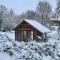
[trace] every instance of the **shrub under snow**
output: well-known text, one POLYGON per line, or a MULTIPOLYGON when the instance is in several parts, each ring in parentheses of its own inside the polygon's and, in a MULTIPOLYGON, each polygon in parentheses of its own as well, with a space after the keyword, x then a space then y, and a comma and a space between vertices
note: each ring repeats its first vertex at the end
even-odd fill
MULTIPOLYGON (((14 60, 60 60, 60 41, 58 40, 54 40, 50 38, 48 42, 45 43, 43 42, 44 43, 40 42, 38 43, 34 41, 26 42, 27 43, 21 42, 19 42, 15 41, 7 36, 7 34, 0 33, 0 53, 2 54, 6 54, 12 58, 14 60)), ((1 58, 1 60, 2 60, 2 59, 1 58)))

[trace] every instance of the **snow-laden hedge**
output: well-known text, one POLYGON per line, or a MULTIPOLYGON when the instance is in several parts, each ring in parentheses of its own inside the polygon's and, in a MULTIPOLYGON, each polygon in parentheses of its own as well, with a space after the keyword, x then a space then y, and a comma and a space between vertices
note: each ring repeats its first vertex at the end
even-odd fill
POLYGON ((0 52, 2 53, 6 53, 7 54, 12 58, 14 59, 12 60, 60 60, 60 41, 57 41, 57 40, 53 42, 53 43, 48 41, 48 42, 45 43, 43 42, 44 43, 40 42, 38 43, 34 41, 26 42, 27 43, 22 42, 18 42, 13 40, 10 38, 5 34, 0 33, 0 52))

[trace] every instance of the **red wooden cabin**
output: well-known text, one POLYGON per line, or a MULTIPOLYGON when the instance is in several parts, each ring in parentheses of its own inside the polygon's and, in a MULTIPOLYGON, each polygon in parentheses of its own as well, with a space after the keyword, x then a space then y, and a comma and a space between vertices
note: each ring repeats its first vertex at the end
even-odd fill
POLYGON ((47 36, 46 36, 49 31, 50 33, 50 30, 44 26, 42 25, 38 22, 34 20, 29 20, 25 19, 23 20, 22 20, 20 24, 14 28, 15 32, 15 40, 21 41, 25 41, 26 42, 32 40, 34 40, 39 41, 43 39, 43 40, 46 39, 47 36))

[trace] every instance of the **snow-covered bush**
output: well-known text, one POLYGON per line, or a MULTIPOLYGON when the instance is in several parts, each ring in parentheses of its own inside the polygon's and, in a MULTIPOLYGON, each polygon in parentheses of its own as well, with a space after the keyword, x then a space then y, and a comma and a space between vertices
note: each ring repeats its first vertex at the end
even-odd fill
POLYGON ((0 53, 3 53, 1 54, 5 53, 11 57, 12 58, 14 59, 12 60, 59 60, 60 58, 60 41, 58 40, 54 41, 56 40, 53 40, 53 39, 45 43, 43 42, 34 42, 36 41, 25 42, 21 41, 23 42, 18 42, 8 37, 9 36, 5 33, 0 33, 0 53))

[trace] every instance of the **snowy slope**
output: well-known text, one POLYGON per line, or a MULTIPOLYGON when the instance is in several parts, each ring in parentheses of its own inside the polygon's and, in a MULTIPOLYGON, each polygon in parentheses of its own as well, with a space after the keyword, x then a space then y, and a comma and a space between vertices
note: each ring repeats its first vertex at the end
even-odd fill
MULTIPOLYGON (((0 32, 0 59, 2 60, 6 59, 4 60, 60 60, 60 40, 58 40, 55 38, 51 37, 51 34, 48 34, 49 36, 48 35, 49 39, 48 38, 49 41, 45 43, 44 42, 40 42, 38 43, 34 41, 26 42, 25 44, 22 40, 22 42, 18 42, 14 40, 14 37, 12 38, 12 35, 14 35, 14 33, 9 32, 11 33, 7 32, 8 33, 4 32, 6 33, 3 32, 0 32), (9 35, 10 33, 11 35, 11 36, 9 35)), ((53 35, 55 34, 54 32, 53 35)), ((55 35, 55 37, 56 37, 56 36, 55 35)))

